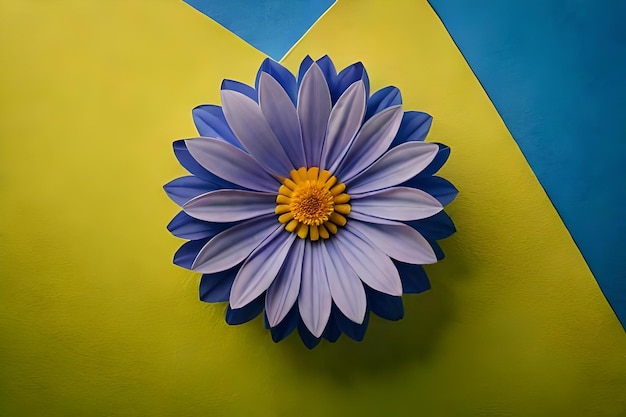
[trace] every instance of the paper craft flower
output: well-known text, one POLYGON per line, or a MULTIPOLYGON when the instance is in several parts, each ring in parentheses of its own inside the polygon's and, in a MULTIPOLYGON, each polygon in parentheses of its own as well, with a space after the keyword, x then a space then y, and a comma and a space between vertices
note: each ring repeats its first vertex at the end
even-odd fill
POLYGON ((222 107, 206 104, 193 109, 193 118, 201 137, 173 142, 176 157, 192 175, 179 178, 165 185, 166 193, 183 208, 167 227, 176 236, 190 240, 175 253, 174 264, 201 273, 200 298, 207 302, 229 302, 225 320, 231 324, 245 323, 263 312, 274 341, 282 340, 297 327, 304 344, 311 349, 324 337, 334 343, 342 332, 358 341, 364 337, 370 311, 384 319, 397 320, 404 316, 401 294, 422 292, 430 287, 422 265, 434 263, 444 256, 436 241, 455 232, 454 224, 442 209, 458 192, 447 180, 432 175, 448 160, 449 147, 424 141, 433 119, 426 113, 402 110, 400 90, 386 86, 370 96, 368 76, 361 62, 337 72, 328 56, 315 61, 308 57, 302 61, 297 78, 281 65, 269 59, 264 61, 257 74, 255 88, 225 79, 221 88, 222 107))

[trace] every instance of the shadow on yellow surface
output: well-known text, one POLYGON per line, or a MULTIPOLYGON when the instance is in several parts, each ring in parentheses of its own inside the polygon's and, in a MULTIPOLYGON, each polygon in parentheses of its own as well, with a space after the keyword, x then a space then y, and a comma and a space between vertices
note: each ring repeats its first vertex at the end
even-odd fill
POLYGON ((406 318, 396 324, 374 319, 362 344, 344 340, 308 351, 294 336, 279 344, 272 343, 260 320, 235 328, 223 323, 224 306, 198 302, 198 275, 173 266, 170 259, 181 241, 169 235, 164 227, 177 211, 160 187, 184 172, 171 153, 171 141, 195 135, 189 111, 198 104, 219 102, 219 83, 224 77, 251 83, 263 55, 180 1, 53 2, 0 2, 0 43, 3 75, 0 79, 0 188, 4 203, 0 209, 0 361, 0 416, 91 416, 398 415, 619 416, 625 413, 626 369, 626 337, 561 222, 480 85, 426 2, 339 1, 294 49, 284 62, 293 70, 307 53, 316 58, 327 53, 341 67, 362 59, 375 89, 394 83, 403 93, 405 108, 430 112, 435 119, 429 140, 450 144, 453 153, 443 172, 462 192, 449 210, 459 232, 441 243, 448 258, 427 269, 433 288, 429 293, 405 297, 406 318))

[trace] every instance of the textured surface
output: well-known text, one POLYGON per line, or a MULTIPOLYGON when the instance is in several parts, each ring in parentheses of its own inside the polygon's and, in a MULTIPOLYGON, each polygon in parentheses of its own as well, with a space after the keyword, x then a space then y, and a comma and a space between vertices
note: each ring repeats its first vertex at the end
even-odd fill
POLYGON ((406 298, 406 318, 396 324, 373 319, 364 343, 342 340, 307 351, 295 336, 275 346, 259 320, 234 329, 223 322, 224 307, 198 302, 198 276, 171 265, 171 257, 180 243, 164 227, 177 210, 160 189, 165 182, 183 174, 171 151, 171 140, 195 135, 189 110, 199 103, 218 103, 222 77, 252 82, 263 56, 241 40, 180 1, 83 3, 71 2, 3 2, 0 6, 0 44, 4 75, 0 79, 0 187, 5 204, 0 210, 0 367, 0 416, 97 416, 382 415, 493 416, 623 416, 626 412, 626 337, 571 238, 484 91, 427 2, 401 1, 392 7, 373 0, 361 2, 357 13, 349 1, 336 3, 285 61, 292 68, 307 52, 316 57, 328 52, 340 67, 363 59, 375 89, 393 83, 402 90, 406 107, 430 112, 436 117, 430 138, 452 146, 452 155, 444 173, 462 192, 449 209, 460 231, 442 244, 448 258, 428 268, 434 286, 430 292, 406 298), (386 31, 371 31, 384 23, 386 31))
POLYGON ((623 216, 623 208, 626 203, 626 124, 623 116, 626 111, 626 27, 623 23, 626 12, 626 3, 618 0, 541 0, 513 1, 429 0, 433 6, 493 102, 582 252, 603 291, 622 323, 626 326, 626 258, 620 253, 626 244, 626 223, 623 216))

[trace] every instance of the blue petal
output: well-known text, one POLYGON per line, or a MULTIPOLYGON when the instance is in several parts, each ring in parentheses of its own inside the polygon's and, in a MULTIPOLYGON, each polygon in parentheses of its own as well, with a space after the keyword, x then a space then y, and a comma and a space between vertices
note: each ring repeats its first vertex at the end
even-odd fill
POLYGON ((403 292, 409 294, 417 294, 426 291, 430 289, 430 284, 427 276, 422 266, 404 263, 394 260, 394 262, 402 280, 403 292))
POLYGON ((305 324, 300 320, 298 326, 298 331, 301 338, 304 344, 308 349, 312 349, 317 346, 320 342, 322 338, 316 338, 307 328, 305 324))
MULTIPOLYGON (((398 88, 392 86, 388 86, 374 93, 369 99, 367 103, 367 109, 364 121, 366 121, 373 116, 386 108, 402 104, 402 99, 400 91, 398 88)), ((406 114, 403 115, 403 123, 406 114)))
POLYGON ((193 263, 198 254, 203 247, 208 242, 209 238, 205 238, 198 240, 194 240, 187 242, 180 247, 177 251, 174 256, 173 263, 177 265, 187 269, 191 269, 193 263))
POLYGON ((350 85, 338 100, 332 109, 329 116, 324 142, 322 148, 321 161, 319 166, 320 170, 327 170, 334 172, 355 139, 357 132, 361 129, 366 108, 366 104, 367 98, 363 83, 358 81, 350 85))
POLYGON ((190 153, 184 140, 178 140, 173 143, 173 147, 175 155, 178 160, 183 167, 192 174, 214 185, 216 189, 223 188, 242 189, 243 187, 236 185, 221 178, 210 172, 197 162, 190 153))
POLYGON ((344 316, 338 308, 333 304, 332 316, 335 320, 340 330, 352 339, 358 341, 362 341, 365 335, 369 321, 369 311, 366 312, 363 322, 359 324, 353 322, 344 316))
POLYGON ((434 197, 444 206, 452 202, 458 194, 458 190, 448 181, 443 178, 435 176, 427 176, 419 175, 401 185, 419 189, 426 192, 434 197))
POLYGON ((257 316, 263 311, 264 305, 264 300, 265 294, 263 293, 258 297, 254 300, 245 306, 241 308, 237 309, 233 309, 229 306, 226 313, 226 322, 231 325, 237 325, 245 323, 253 319, 257 316))
MULTIPOLYGON (((257 102, 253 101, 247 96, 236 91, 228 90, 221 90, 221 98, 224 114, 229 125, 239 140, 252 157, 270 173, 288 177, 290 172, 294 167, 284 149, 275 135, 257 102)), ((290 106, 294 106, 287 97, 286 103, 290 106)), ((266 75, 267 78, 273 80, 272 76, 266 75)), ((211 165, 206 168, 212 169, 211 165)), ((279 90, 283 89, 278 85, 279 90)), ((193 146, 191 150, 193 155, 193 146)))
POLYGON ((168 196, 176 203, 181 206, 190 200, 202 194, 222 188, 212 183, 206 181, 195 176, 186 176, 175 179, 164 185, 164 189, 168 196))
POLYGON ((263 115, 278 140, 286 152, 294 167, 298 167, 306 166, 304 147, 302 139, 302 128, 298 117, 297 110, 293 102, 298 100, 290 97, 280 83, 269 74, 261 72, 258 83, 259 105, 263 115))
POLYGON ((207 181, 212 182, 215 176, 199 164, 191 155, 186 145, 184 140, 178 140, 173 143, 173 149, 176 157, 181 165, 188 171, 194 175, 207 181))
POLYGON ((257 91, 252 87, 238 81, 223 79, 221 86, 221 90, 230 90, 238 92, 245 95, 256 102, 258 101, 257 91))
POLYGON ((433 240, 438 240, 446 238, 456 232, 456 229, 451 219, 444 211, 440 211, 440 212, 428 218, 406 222, 410 226, 412 227, 425 237, 429 242, 433 240))
MULTIPOLYGON (((241 190, 222 189, 201 194, 182 205, 182 209, 191 216, 205 221, 214 222, 236 222, 274 213, 276 204, 276 193, 265 193, 253 191, 241 190)), ((411 188, 407 188, 416 192, 424 192, 411 188)))
POLYGON ((199 296, 202 301, 211 303, 228 301, 232 284, 241 265, 238 265, 230 269, 213 274, 204 274, 201 279, 199 289, 199 296))
POLYGON ((323 73, 319 65, 313 64, 305 74, 299 89, 298 104, 297 111, 301 129, 303 146, 307 163, 307 166, 319 166, 323 144, 325 139, 327 127, 332 109, 332 102, 329 88, 323 73))
POLYGON ((310 67, 314 62, 312 58, 311 57, 307 55, 303 60, 300 65, 298 75, 297 87, 300 88, 300 85, 305 74, 310 67))
POLYGON ((323 333, 321 336, 330 342, 333 343, 337 341, 341 334, 341 331, 334 318, 333 314, 331 312, 331 316, 323 333))
MULTIPOLYGON (((282 227, 276 221, 276 216, 272 214, 240 222, 213 237, 201 250, 198 254, 192 266, 194 271, 204 273, 214 273, 228 269, 238 264, 243 261, 272 233, 282 227)), ((237 306, 237 308, 242 307, 245 303, 237 306)))
POLYGON ((402 319, 404 315, 404 310, 401 296, 391 296, 372 289, 366 286, 365 288, 368 301, 368 306, 373 313, 386 320, 396 321, 402 319))
POLYGON ((415 111, 409 111, 404 113, 403 119, 401 125, 395 138, 390 147, 394 147, 402 143, 410 141, 424 141, 429 131, 432 124, 432 116, 426 113, 415 111))
POLYGON ((280 323, 276 326, 270 329, 271 334, 273 342, 278 342, 290 335, 299 323, 299 312, 296 303, 290 311, 280 323))
POLYGON ((175 236, 186 239, 193 240, 197 240, 212 237, 224 230, 234 225, 234 223, 217 223, 204 221, 193 218, 183 211, 180 211, 167 226, 167 229, 175 236))
POLYGON ((335 67, 331 59, 326 55, 316 61, 322 72, 330 89, 331 89, 335 82, 337 75, 335 67))
POLYGON ((210 174, 203 174, 203 180, 208 175, 213 178, 212 182, 219 184, 230 184, 221 188, 240 189, 248 189, 256 191, 275 192, 281 183, 272 176, 247 152, 219 139, 201 137, 193 139, 185 140, 182 145, 185 153, 183 155, 191 159, 195 165, 191 166, 199 173, 192 172, 197 175, 203 173, 195 168, 199 168, 210 174), (234 185, 235 181, 239 185, 234 185))
POLYGON ((436 255, 438 260, 441 260, 445 258, 445 255, 443 251, 439 245, 436 241, 431 239, 427 239, 432 248, 436 255))
POLYGON ((449 157, 450 153, 450 149, 448 146, 441 144, 436 144, 439 146, 439 150, 437 154, 433 160, 422 172, 417 175, 421 177, 430 176, 435 174, 446 162, 449 157))
POLYGON ((244 148, 237 139, 227 123, 224 115, 223 110, 220 106, 210 105, 203 105, 195 107, 192 111, 192 115, 194 123, 201 137, 206 137, 221 138, 233 145, 242 149, 244 148))
POLYGON ((337 76, 332 84, 330 86, 333 105, 338 99, 347 89, 351 85, 355 82, 360 80, 363 81, 365 87, 366 97, 369 97, 369 79, 366 70, 361 62, 357 62, 343 69, 337 76))
POLYGON ((348 188, 351 195, 362 194, 387 188, 396 186, 418 175, 426 169, 437 155, 439 149, 438 145, 434 143, 416 142, 407 142, 390 149, 377 160, 361 171, 362 167, 358 167, 354 171, 359 172, 352 177, 342 177, 344 183, 348 188))
POLYGON ((259 81, 261 73, 265 72, 272 76, 283 88, 287 93, 295 105, 297 101, 297 93, 298 89, 295 77, 292 73, 280 64, 270 58, 266 58, 261 65, 257 74, 255 84, 257 93, 259 90, 259 81))

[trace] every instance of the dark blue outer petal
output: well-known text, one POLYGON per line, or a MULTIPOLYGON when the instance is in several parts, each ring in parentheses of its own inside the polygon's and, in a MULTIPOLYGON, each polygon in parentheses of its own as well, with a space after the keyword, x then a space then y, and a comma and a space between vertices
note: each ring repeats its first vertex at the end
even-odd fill
POLYGON ((164 185, 164 189, 168 196, 176 203, 181 206, 190 200, 202 194, 222 188, 210 182, 208 182, 195 176, 186 176, 175 179, 164 185))
POLYGON ((212 274, 204 274, 201 279, 199 289, 199 296, 202 301, 211 303, 228 301, 229 299, 231 287, 238 272, 242 265, 240 264, 227 270, 212 274))
POLYGON ((322 337, 332 343, 336 342, 340 336, 342 332, 337 324, 333 314, 331 311, 331 315, 328 322, 326 327, 322 335, 322 337))
POLYGON ((365 285, 365 289, 368 303, 368 307, 371 311, 371 312, 384 319, 394 321, 402 319, 404 315, 404 308, 401 296, 393 296, 379 292, 365 285))
POLYGON ((362 323, 360 324, 355 323, 343 315, 339 309, 333 303, 332 312, 332 317, 334 317, 336 323, 340 330, 352 339, 358 341, 362 341, 365 335, 369 322, 369 309, 366 311, 364 319, 362 323))
POLYGON ((332 95, 332 89, 334 84, 337 77, 337 73, 334 64, 330 58, 326 55, 316 61, 317 64, 320 68, 331 90, 331 97, 332 95))
MULTIPOLYGON (((406 142, 413 141, 424 141, 429 131, 432 124, 432 116, 426 113, 414 111, 409 111, 404 113, 402 121, 399 130, 391 144, 390 149, 406 142)), ((422 177, 431 176, 437 172, 446 162, 450 154, 450 148, 442 144, 437 144, 439 147, 439 151, 432 162, 418 175, 422 177)))
MULTIPOLYGON (((362 63, 358 62, 347 67, 337 74, 335 67, 331 59, 326 55, 314 62, 320 67, 325 78, 330 90, 332 102, 334 105, 341 95, 350 85, 359 80, 364 81, 367 96, 369 96, 369 79, 366 71, 362 63)), ((299 70, 298 81, 298 88, 303 76, 313 63, 313 60, 307 56, 302 62, 299 70)))
POLYGON ((443 206, 447 205, 453 201, 458 194, 458 190, 448 181, 443 178, 435 176, 427 176, 419 175, 401 184, 405 186, 419 189, 424 191, 436 198, 443 206))
POLYGON ((308 349, 312 349, 317 346, 320 342, 322 338, 317 338, 309 331, 304 323, 300 319, 298 326, 298 331, 301 338, 304 344, 308 349))
MULTIPOLYGON (((230 223, 220 225, 213 223, 207 222, 203 225, 187 220, 189 216, 182 212, 177 215, 168 226, 168 229, 172 224, 176 220, 175 226, 182 228, 185 223, 189 221, 187 233, 201 235, 206 236, 196 240, 192 240, 183 244, 174 255, 173 263, 187 269, 191 269, 193 262, 204 245, 213 237, 234 224, 230 223)), ((175 230, 178 229, 171 227, 175 230)))
POLYGON ((402 99, 400 91, 398 88, 392 86, 388 86, 374 93, 367 101, 367 108, 364 120, 364 122, 366 121, 374 115, 387 108, 393 106, 402 104, 402 99))
POLYGON ((256 102, 258 102, 258 97, 257 90, 241 82, 232 80, 224 79, 221 85, 221 90, 230 90, 238 92, 243 94, 247 96, 256 102))
POLYGON ((435 215, 425 219, 403 222, 412 227, 425 237, 432 248, 438 260, 444 259, 445 255, 443 251, 436 241, 436 240, 446 238, 455 232, 456 228, 447 214, 443 210, 435 215))
POLYGON ((299 311, 296 303, 285 317, 276 327, 270 328, 269 323, 266 315, 265 318, 266 328, 269 328, 272 336, 272 340, 277 343, 285 338, 291 334, 298 325, 300 320, 299 311))
POLYGON ((264 293, 258 297, 254 300, 245 306, 239 309, 232 309, 229 305, 226 313, 226 322, 231 325, 237 325, 245 323, 255 318, 262 312, 264 307, 265 293, 264 293))
POLYGON ((429 131, 432 124, 432 116, 426 113, 415 111, 408 111, 404 113, 400 127, 396 136, 392 142, 391 147, 394 147, 402 143, 410 141, 424 141, 429 131))
POLYGON ((341 333, 345 333, 350 338, 357 341, 362 341, 365 335, 369 322, 369 310, 366 312, 363 323, 359 324, 353 322, 343 315, 339 309, 333 304, 330 317, 321 338, 317 338, 309 331, 301 320, 299 320, 298 327, 299 334, 303 342, 307 348, 312 349, 319 344, 323 337, 333 343, 340 337, 341 333))
MULTIPOLYGON (((266 315, 265 318, 265 327, 269 329, 271 333, 273 342, 279 342, 291 334, 295 328, 300 325, 304 326, 304 329, 299 329, 300 335, 304 334, 304 338, 303 340, 309 348, 315 347, 321 339, 316 338, 309 332, 301 321, 298 307, 296 303, 282 321, 275 327, 270 327, 266 315)), ((333 317, 332 311, 328 323, 322 335, 322 337, 334 343, 338 339, 341 334, 341 331, 337 325, 333 317)))
POLYGON ((450 153, 450 149, 448 146, 441 144, 436 144, 439 146, 439 150, 437 154, 433 160, 422 172, 417 175, 423 177, 431 176, 435 174, 446 162, 449 157, 450 153))
POLYGON ((227 142, 243 150, 244 148, 235 136, 227 122, 224 115, 223 110, 220 106, 210 105, 202 105, 192 109, 192 115, 194 123, 201 137, 222 138, 227 142))
POLYGON ((300 87, 300 85, 304 76, 306 72, 314 62, 314 61, 311 57, 307 55, 303 60, 300 65, 298 75, 297 84, 298 90, 300 87))
POLYGON ((209 222, 193 218, 183 211, 180 211, 172 220, 168 225, 167 228, 173 235, 184 239, 195 240, 210 238, 232 226, 237 223, 221 223, 209 222))
POLYGON ((272 76, 283 88, 287 93, 295 105, 297 102, 297 97, 298 87, 294 75, 288 70, 280 64, 269 58, 266 58, 261 65, 257 74, 255 82, 255 86, 257 91, 259 90, 259 81, 261 73, 264 72, 272 76))
POLYGON ((365 68, 361 62, 357 62, 345 68, 339 73, 330 87, 331 91, 332 102, 334 104, 347 88, 355 82, 361 80, 365 84, 366 97, 369 97, 369 78, 365 68))
POLYGON ((229 189, 243 189, 243 187, 236 185, 225 180, 208 171, 194 159, 187 148, 184 140, 178 140, 173 143, 173 147, 175 155, 178 160, 183 167, 192 174, 210 183, 218 189, 228 188, 229 189))
POLYGON ((422 266, 404 263, 393 259, 393 261, 400 275, 401 280, 404 293, 411 294, 421 293, 430 289, 430 284, 427 276, 422 266))
POLYGON ((450 218, 443 210, 433 216, 423 219, 405 222, 416 230, 428 240, 438 240, 446 238, 456 232, 456 228, 450 218))
POLYGON ((441 260, 445 258, 445 255, 443 251, 439 245, 436 241, 431 239, 427 239, 428 242, 431 246, 437 258, 437 260, 441 260))
POLYGON ((187 269, 191 269, 193 262, 202 248, 208 241, 211 238, 205 238, 203 239, 190 241, 183 244, 174 255, 173 263, 177 265, 187 269))

